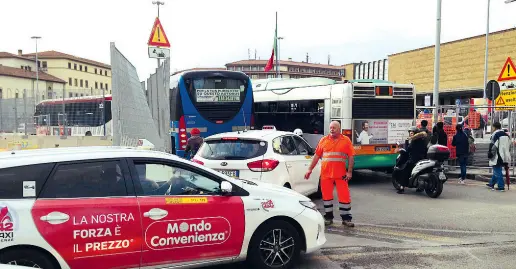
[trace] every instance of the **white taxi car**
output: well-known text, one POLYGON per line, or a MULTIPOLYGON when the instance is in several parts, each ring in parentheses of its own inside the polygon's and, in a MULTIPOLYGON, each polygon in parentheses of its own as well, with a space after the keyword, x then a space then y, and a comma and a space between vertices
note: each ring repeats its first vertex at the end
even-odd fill
POLYGON ((309 253, 321 248, 326 241, 323 218, 310 199, 291 190, 264 183, 247 180, 235 180, 208 168, 166 153, 118 147, 80 147, 8 152, 0 152, 0 263, 22 265, 40 268, 174 268, 193 267, 247 260, 256 268, 288 268, 296 263, 301 252, 309 253))
POLYGON ((264 126, 263 130, 257 130, 222 133, 207 137, 192 161, 218 171, 228 176, 238 179, 249 179, 290 188, 304 195, 310 195, 316 193, 320 194, 319 180, 320 174, 320 161, 316 166, 308 181, 303 178, 313 160, 314 150, 303 138, 290 132, 277 131, 274 127, 264 126))

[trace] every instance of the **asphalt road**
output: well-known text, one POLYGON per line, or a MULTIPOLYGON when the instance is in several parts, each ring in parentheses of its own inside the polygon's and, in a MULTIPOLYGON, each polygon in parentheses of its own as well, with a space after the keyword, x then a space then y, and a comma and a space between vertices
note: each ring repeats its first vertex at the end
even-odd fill
MULTIPOLYGON (((468 181, 465 185, 459 185, 456 180, 450 179, 445 185, 442 195, 436 199, 429 198, 424 193, 417 193, 413 190, 406 190, 405 194, 400 195, 395 192, 389 178, 381 173, 365 173, 356 174, 351 184, 352 210, 356 228, 344 228, 337 219, 333 225, 327 228, 328 242, 321 251, 304 256, 298 268, 344 269, 423 268, 438 268, 442 269, 453 268, 516 268, 514 261, 516 250, 516 191, 510 190, 502 193, 493 191, 485 187, 485 182, 468 181)), ((226 269, 247 268, 244 263, 209 268, 213 269, 226 269)), ((322 212, 322 201, 317 200, 318 206, 322 212)))

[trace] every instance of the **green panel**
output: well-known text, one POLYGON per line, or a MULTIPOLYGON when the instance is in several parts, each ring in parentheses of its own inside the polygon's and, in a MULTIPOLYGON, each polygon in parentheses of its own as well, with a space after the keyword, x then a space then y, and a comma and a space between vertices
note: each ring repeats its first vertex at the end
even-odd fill
POLYGON ((381 154, 377 155, 358 155, 354 156, 354 169, 362 169, 381 168, 385 167, 387 168, 391 168, 395 166, 396 159, 398 154, 381 154))

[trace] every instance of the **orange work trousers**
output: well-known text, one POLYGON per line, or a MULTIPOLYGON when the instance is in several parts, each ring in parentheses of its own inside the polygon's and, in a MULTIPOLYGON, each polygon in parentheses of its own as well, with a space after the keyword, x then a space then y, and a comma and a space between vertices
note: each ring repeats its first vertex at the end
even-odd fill
POLYGON ((352 220, 351 209, 351 200, 350 193, 347 181, 341 178, 337 179, 321 178, 321 189, 325 212, 324 218, 331 221, 334 217, 333 212, 333 202, 334 198, 333 194, 334 190, 334 184, 337 188, 338 199, 339 203, 339 212, 342 220, 352 220))

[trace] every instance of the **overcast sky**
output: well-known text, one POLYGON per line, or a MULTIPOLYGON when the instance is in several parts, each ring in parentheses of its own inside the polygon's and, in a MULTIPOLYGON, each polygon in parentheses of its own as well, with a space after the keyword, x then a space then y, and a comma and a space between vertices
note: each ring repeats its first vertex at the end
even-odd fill
MULTIPOLYGON (((160 19, 171 44, 171 70, 198 67, 223 67, 225 63, 248 58, 248 48, 252 58, 257 49, 257 58, 268 59, 272 50, 275 22, 275 12, 278 11, 278 34, 285 37, 280 46, 280 55, 282 59, 304 60, 307 52, 311 62, 327 63, 327 56, 331 54, 331 63, 336 65, 381 59, 390 54, 435 44, 436 0, 275 0, 248 1, 228 0, 164 0, 165 5, 160 7, 160 19)), ((113 41, 121 52, 136 66, 141 80, 146 79, 156 66, 156 59, 148 59, 147 42, 158 10, 151 0, 32 0, 16 1, 0 0, 0 41, 0 51, 15 53, 20 49, 27 53, 36 51, 34 41, 29 37, 40 34, 39 51, 54 50, 110 64, 109 44, 113 41)), ((449 41, 485 33, 487 0, 442 0, 442 42, 449 41)), ((503 0, 491 0, 491 32, 516 26, 516 3, 505 4, 503 0)))

